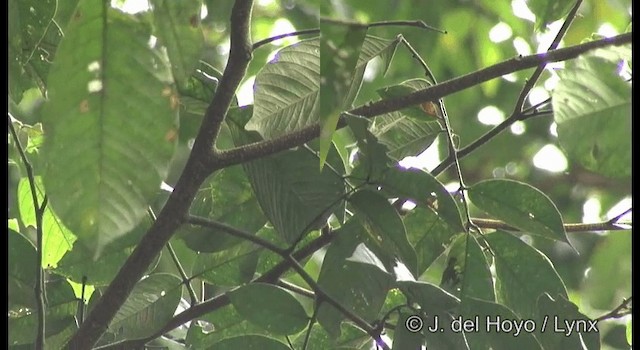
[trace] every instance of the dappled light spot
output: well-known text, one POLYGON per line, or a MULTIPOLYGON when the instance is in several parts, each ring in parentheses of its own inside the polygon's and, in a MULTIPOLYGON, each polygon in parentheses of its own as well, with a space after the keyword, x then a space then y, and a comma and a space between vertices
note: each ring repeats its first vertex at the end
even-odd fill
POLYGON ((99 79, 90 80, 87 86, 88 92, 93 93, 99 92, 102 90, 103 86, 102 81, 99 79))
POLYGON ((552 172, 561 172, 566 170, 568 165, 567 160, 562 151, 556 146, 552 144, 547 144, 538 151, 533 158, 533 162, 535 167, 546 170, 552 172))
POLYGON ((497 125, 505 119, 505 115, 503 111, 494 106, 490 105, 483 108, 479 111, 477 117, 479 121, 483 124, 488 125, 497 125))
POLYGON ((495 43, 499 43, 508 40, 512 36, 512 32, 511 27, 507 24, 503 22, 500 22, 493 27, 489 32, 489 37, 491 41, 495 43))

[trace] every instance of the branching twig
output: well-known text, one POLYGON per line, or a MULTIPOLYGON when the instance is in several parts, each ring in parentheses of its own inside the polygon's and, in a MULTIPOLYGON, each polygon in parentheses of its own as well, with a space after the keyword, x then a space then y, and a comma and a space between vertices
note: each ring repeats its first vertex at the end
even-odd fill
POLYGON ((196 294, 193 288, 192 289, 190 278, 186 274, 183 267, 179 260, 177 255, 170 242, 166 243, 166 248, 170 255, 173 262, 181 277, 182 281, 186 288, 190 298, 191 305, 194 305, 198 303, 198 299, 196 294))
MULTIPOLYGON (((458 160, 473 152, 473 151, 486 143, 491 139, 513 124, 517 121, 521 121, 532 117, 532 115, 525 115, 524 108, 524 104, 527 97, 544 70, 547 62, 541 62, 536 69, 525 83, 520 93, 510 116, 498 125, 467 146, 460 150, 457 154, 458 160)), ((577 13, 577 11, 583 0, 577 0, 549 47, 548 51, 555 50, 566 33, 577 13)), ((450 155, 431 172, 435 177, 457 161, 450 155)))
POLYGON ((602 321, 608 319, 619 318, 632 313, 631 307, 632 297, 627 298, 623 300, 621 304, 611 311, 607 313, 596 318, 597 321, 602 321))
MULTIPOLYGON (((602 39, 551 51, 527 56, 519 56, 480 70, 441 83, 405 96, 390 98, 364 105, 347 112, 369 118, 399 110, 414 105, 437 100, 448 95, 452 94, 513 72, 536 67, 541 64, 568 60, 592 50, 614 45, 631 44, 632 33, 625 33, 614 37, 602 39)), ((210 159, 207 166, 211 169, 217 169, 234 165, 277 153, 306 143, 318 137, 320 133, 319 124, 312 124, 301 129, 281 136, 275 139, 260 141, 220 152, 210 159)), ((449 166, 443 162, 439 167, 441 172, 449 166)), ((344 121, 338 123, 338 128, 344 127, 344 121)), ((457 153, 461 157, 462 149, 457 153)))
POLYGON ((9 129, 25 168, 30 188, 35 217, 36 241, 36 275, 34 291, 36 302, 36 310, 38 322, 35 347, 38 350, 44 349, 45 341, 45 299, 44 272, 42 268, 43 250, 43 237, 42 224, 44 211, 47 203, 47 197, 44 198, 42 204, 39 204, 35 179, 32 166, 25 153, 12 122, 12 117, 9 113, 8 118, 8 123, 9 129))
POLYGON ((621 218, 632 211, 632 208, 630 208, 621 213, 608 220, 607 223, 614 225, 617 224, 620 219, 621 218))

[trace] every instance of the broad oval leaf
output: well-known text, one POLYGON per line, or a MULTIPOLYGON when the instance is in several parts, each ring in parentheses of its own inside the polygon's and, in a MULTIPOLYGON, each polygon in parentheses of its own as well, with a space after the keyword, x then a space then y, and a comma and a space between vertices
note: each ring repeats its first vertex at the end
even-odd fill
POLYGON ((540 325, 546 323, 548 325, 543 333, 541 328, 537 329, 536 336, 544 346, 544 349, 590 349, 599 350, 601 345, 597 321, 589 319, 587 316, 579 312, 578 307, 564 296, 560 295, 543 294, 537 301, 539 318, 535 322, 540 325), (570 328, 570 324, 575 326, 570 328))
POLYGON ((513 310, 520 318, 527 319, 536 318, 537 314, 536 302, 540 296, 546 293, 553 295, 560 295, 565 298, 569 298, 564 284, 550 260, 542 253, 511 234, 501 231, 497 231, 484 236, 493 252, 494 256, 496 275, 496 293, 497 301, 513 310))
POLYGON ((575 62, 568 63, 566 68, 558 72, 559 81, 552 95, 552 101, 555 120, 558 125, 557 131, 560 144, 570 158, 578 162, 586 168, 611 177, 624 177, 631 176, 631 121, 632 117, 631 108, 632 101, 631 83, 624 81, 618 74, 621 68, 625 66, 629 48, 613 50, 601 50, 593 54, 579 57, 575 62))
POLYGON ((309 321, 309 318, 304 309, 297 299, 288 292, 280 287, 269 284, 261 283, 251 283, 229 292, 229 297, 233 305, 238 312, 248 320, 270 332, 280 335, 290 335, 295 334, 304 329, 309 321))
POLYGON ((275 58, 260 71, 255 80, 254 95, 254 111, 253 116, 246 126, 247 130, 259 131, 264 138, 272 138, 283 134, 318 122, 320 82, 320 76, 319 39, 308 39, 284 48, 278 52, 275 58))
POLYGON ((138 283, 128 297, 126 301, 118 311, 111 322, 108 331, 114 334, 119 339, 143 338, 152 334, 162 327, 173 316, 180 301, 182 290, 182 284, 180 279, 176 276, 164 273, 150 275, 138 283))
POLYGON ((249 282, 254 275, 261 252, 260 248, 249 242, 246 242, 219 252, 210 254, 202 253, 198 254, 192 270, 192 277, 199 277, 213 285, 220 286, 234 286, 249 282))
POLYGON ((511 310, 503 305, 493 302, 469 297, 462 299, 462 303, 459 309, 463 320, 472 320, 473 324, 477 326, 479 331, 466 332, 466 336, 471 349, 490 349, 501 350, 524 349, 531 350, 554 349, 565 349, 561 347, 542 348, 538 341, 531 332, 532 328, 537 329, 543 324, 529 319, 523 319, 514 314, 511 310), (512 325, 523 327, 519 329, 515 327, 507 328, 512 325))
POLYGON ((486 258, 482 249, 473 235, 468 234, 458 235, 456 240, 450 245, 447 257, 447 265, 442 275, 440 286, 461 299, 472 297, 489 301, 495 302, 494 283, 490 267, 490 263, 486 258))
POLYGON ((176 139, 176 114, 179 103, 171 83, 170 72, 162 56, 148 45, 151 33, 150 28, 135 18, 110 8, 107 3, 96 0, 83 0, 77 7, 58 50, 49 76, 48 101, 43 112, 45 139, 43 150, 47 162, 43 177, 45 189, 51 205, 62 221, 97 258, 105 245, 134 228, 140 222, 166 174, 176 139))
POLYGON ((401 291, 406 295, 408 300, 413 303, 417 303, 425 312, 430 313, 438 311, 446 311, 451 309, 460 304, 460 299, 439 287, 428 282, 420 281, 397 281, 396 284, 401 291))
POLYGON ((173 74, 177 82, 181 82, 187 79, 191 74, 200 58, 202 49, 204 45, 204 38, 200 25, 200 16, 201 4, 197 1, 189 1, 153 0, 152 2, 154 9, 153 13, 154 17, 154 23, 157 28, 157 34, 162 44, 166 46, 168 55, 172 65, 173 74))
POLYGON ((209 350, 236 350, 240 349, 247 350, 290 350, 290 348, 285 344, 275 339, 260 335, 243 335, 227 338, 214 344, 209 350))
POLYGON ((7 235, 8 270, 8 288, 9 314, 13 311, 17 311, 22 308, 35 308, 33 290, 35 283, 35 278, 34 269, 37 264, 36 250, 32 243, 25 237, 21 234, 9 228, 7 235))
MULTIPOLYGON (((392 285, 392 276, 383 272, 379 268, 369 264, 354 263, 347 261, 359 244, 366 239, 367 234, 358 221, 351 219, 335 233, 335 238, 329 246, 323 259, 321 270, 318 279, 318 284, 328 295, 348 309, 368 321, 374 321, 383 305, 388 291, 392 285)), ((319 323, 334 337, 338 337, 341 332, 340 324, 346 318, 342 313, 326 302, 318 306, 317 318, 319 323)))
POLYGON ((549 239, 561 241, 571 245, 565 231, 561 215, 555 205, 547 195, 530 185, 518 181, 503 179, 481 181, 468 189, 468 196, 472 203, 485 212, 524 232, 549 239))
POLYGON ((371 241, 376 243, 379 247, 383 247, 388 252, 395 255, 404 263, 414 276, 417 274, 417 260, 415 251, 408 241, 404 225, 398 213, 384 197, 378 193, 368 190, 360 190, 350 197, 349 202, 352 204, 357 216, 362 222, 371 236, 371 241))

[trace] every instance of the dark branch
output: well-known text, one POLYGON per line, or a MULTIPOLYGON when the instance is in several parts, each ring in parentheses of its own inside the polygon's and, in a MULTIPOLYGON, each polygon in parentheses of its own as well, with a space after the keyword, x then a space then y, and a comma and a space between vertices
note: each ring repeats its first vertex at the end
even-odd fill
MULTIPOLYGON (((513 72, 524 70, 548 63, 568 60, 592 50, 614 45, 622 45, 631 43, 632 33, 626 33, 614 37, 602 39, 534 55, 517 57, 477 71, 441 83, 405 96, 397 97, 366 104, 347 112, 369 118, 399 110, 411 106, 426 102, 435 101, 445 96, 452 94, 513 72)), ((209 162, 208 169, 218 169, 256 159, 283 151, 287 149, 301 145, 318 137, 321 129, 317 123, 274 139, 262 141, 221 152, 212 158, 209 162)), ((343 127, 345 122, 340 122, 338 127, 343 127)))
POLYGON ((211 173, 204 165, 211 152, 211 146, 214 142, 236 90, 245 72, 251 56, 251 47, 249 34, 252 0, 236 0, 231 15, 231 46, 228 63, 215 95, 207 110, 191 153, 183 172, 166 204, 151 227, 136 247, 85 321, 71 339, 68 345, 69 349, 90 349, 99 339, 106 330, 108 325, 151 263, 169 240, 175 231, 181 224, 196 193, 201 184, 211 173))
POLYGON ((319 29, 308 29, 306 30, 302 30, 278 35, 264 39, 254 43, 252 46, 252 51, 254 51, 260 47, 272 42, 282 39, 287 37, 296 36, 311 34, 317 34, 321 33, 319 29))

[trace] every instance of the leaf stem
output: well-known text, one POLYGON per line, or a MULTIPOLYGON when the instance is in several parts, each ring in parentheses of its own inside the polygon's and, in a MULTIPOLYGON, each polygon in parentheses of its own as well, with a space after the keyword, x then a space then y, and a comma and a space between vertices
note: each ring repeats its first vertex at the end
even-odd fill
POLYGON ((292 32, 278 35, 272 37, 266 38, 256 42, 252 46, 252 51, 254 51, 260 47, 275 41, 288 37, 294 36, 298 36, 310 34, 319 34, 321 29, 309 29, 297 31, 292 32))

